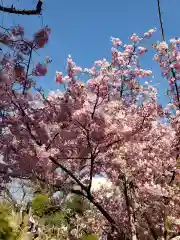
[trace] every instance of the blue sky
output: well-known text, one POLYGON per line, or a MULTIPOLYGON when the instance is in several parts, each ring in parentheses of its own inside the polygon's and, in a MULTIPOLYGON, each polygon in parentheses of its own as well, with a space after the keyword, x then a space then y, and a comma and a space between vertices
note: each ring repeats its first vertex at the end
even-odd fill
MULTIPOLYGON (((22 16, 12 15, 0 12, 0 21, 6 27, 15 23, 23 25, 28 36, 30 36, 43 25, 48 25, 52 30, 49 43, 45 49, 39 51, 39 55, 34 56, 34 61, 42 60, 47 56, 52 57, 52 62, 49 66, 49 70, 46 77, 38 79, 38 84, 42 86, 46 91, 58 89, 54 79, 56 69, 57 71, 65 71, 67 54, 71 54, 76 63, 83 67, 90 67, 95 60, 110 57, 110 51, 111 47, 110 36, 118 37, 127 44, 129 36, 133 33, 141 34, 150 28, 157 27, 158 31, 153 38, 145 43, 146 47, 151 47, 151 44, 160 39, 159 22, 157 12, 157 5, 156 0, 88 0, 90 1, 82 0, 44 0, 43 13, 43 17, 35 16, 22 16)), ((161 0, 164 24, 166 35, 166 40, 170 37, 176 37, 180 35, 180 30, 178 26, 180 4, 180 0, 161 0)), ((142 64, 145 68, 149 68, 153 70, 154 80, 154 84, 158 84, 160 95, 160 102, 166 102, 165 91, 167 87, 166 80, 161 77, 159 67, 152 61, 152 51, 146 57, 142 58, 142 64)), ((14 7, 29 8, 35 7, 36 0, 2 0, 7 7, 14 3, 14 7)))

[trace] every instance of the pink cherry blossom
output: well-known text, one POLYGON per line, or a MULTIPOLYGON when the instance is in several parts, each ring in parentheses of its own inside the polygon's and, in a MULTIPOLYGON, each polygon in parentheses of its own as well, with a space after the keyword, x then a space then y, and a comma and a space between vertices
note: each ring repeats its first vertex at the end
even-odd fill
POLYGON ((56 83, 62 84, 63 82, 63 76, 62 72, 56 72, 56 83))
POLYGON ((148 30, 148 32, 145 32, 143 36, 145 38, 150 38, 155 31, 156 33, 156 28, 148 30))
POLYGON ((118 38, 111 37, 112 44, 115 48, 116 47, 122 46, 122 41, 118 38))
POLYGON ((136 33, 133 33, 133 34, 130 39, 132 39, 130 40, 134 43, 137 43, 139 39, 139 37, 140 36, 136 35, 136 33))
POLYGON ((49 39, 49 35, 51 31, 49 28, 42 28, 40 31, 35 34, 34 38, 34 42, 36 46, 36 48, 42 48, 46 45, 44 44, 47 44, 49 39))
POLYGON ((141 56, 142 56, 147 52, 147 48, 142 47, 138 47, 138 51, 141 56))
POLYGON ((34 75, 38 76, 42 76, 46 75, 46 74, 48 70, 46 64, 44 64, 38 63, 35 68, 33 72, 34 75))

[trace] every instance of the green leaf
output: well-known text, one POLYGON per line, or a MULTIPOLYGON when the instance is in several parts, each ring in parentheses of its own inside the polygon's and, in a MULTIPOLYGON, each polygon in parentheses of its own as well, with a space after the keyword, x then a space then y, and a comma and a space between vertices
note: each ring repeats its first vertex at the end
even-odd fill
POLYGON ((76 195, 74 195, 69 199, 71 200, 68 200, 66 204, 66 208, 71 210, 78 214, 83 215, 84 211, 86 211, 88 209, 88 205, 84 198, 80 196, 76 195))
POLYGON ((0 240, 14 240, 15 238, 12 227, 10 225, 8 218, 9 215, 8 214, 9 209, 8 208, 6 205, 1 204, 0 207, 0 240))
POLYGON ((32 209, 34 213, 35 214, 40 217, 42 217, 45 213, 46 209, 50 206, 50 201, 48 196, 46 195, 45 195, 40 194, 36 195, 32 201, 32 209))
POLYGON ((62 212, 58 212, 49 216, 46 216, 45 220, 45 224, 52 226, 61 227, 64 223, 65 222, 64 218, 64 214, 62 212))

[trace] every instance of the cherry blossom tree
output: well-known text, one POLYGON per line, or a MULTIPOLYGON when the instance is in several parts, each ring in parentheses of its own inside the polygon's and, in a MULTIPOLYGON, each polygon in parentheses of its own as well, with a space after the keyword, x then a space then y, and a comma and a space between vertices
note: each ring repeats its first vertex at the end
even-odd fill
POLYGON ((16 112, 17 102, 21 102, 21 98, 24 102, 24 103, 29 101, 27 98, 31 96, 30 92, 35 83, 32 76, 41 76, 47 73, 47 65, 50 59, 45 59, 44 63, 38 63, 32 65, 32 56, 34 52, 43 47, 48 41, 50 30, 49 28, 42 28, 39 32, 35 34, 33 39, 29 40, 24 37, 24 30, 21 26, 17 26, 8 29, 2 28, 2 32, 0 34, 0 41, 2 45, 0 58, 0 68, 1 100, 0 106, 1 118, 1 136, 5 136, 8 129, 8 122, 5 121, 16 112), (17 97, 15 101, 11 101, 10 97, 13 93, 17 97), (7 48, 10 50, 7 53, 7 48))
MULTIPOLYGON (((88 222, 95 233, 101 236, 105 233, 110 239, 172 239, 180 234, 180 228, 178 221, 180 214, 180 191, 178 183, 179 140, 180 118, 178 94, 164 110, 157 100, 157 90, 149 83, 152 71, 141 68, 139 59, 148 51, 143 45, 143 41, 151 37, 156 29, 151 29, 140 36, 133 34, 130 38, 131 43, 126 45, 118 38, 112 38, 112 61, 108 63, 106 59, 95 61, 91 69, 81 68, 74 63, 70 55, 67 60, 67 76, 60 72, 56 72, 56 82, 64 86, 64 91, 49 92, 46 98, 42 89, 37 88, 32 76, 42 76, 46 74, 48 60, 31 68, 32 52, 44 46, 48 42, 49 29, 41 29, 30 42, 21 38, 24 33, 21 27, 2 33, 2 42, 16 52, 15 56, 3 56, 2 61, 0 102, 2 111, 1 124, 0 152, 3 158, 0 168, 2 184, 14 178, 37 180, 51 187, 53 192, 61 191, 67 194, 74 193, 88 200, 91 205, 99 213, 93 215, 88 222), (103 187, 97 190, 92 189, 92 180, 98 175, 104 175, 111 187, 103 187), (90 77, 86 84, 79 80, 79 74, 86 74, 90 77)), ((170 84, 174 82, 170 71, 175 68, 177 75, 179 61, 178 40, 171 40, 173 47, 169 46, 164 42, 157 44, 157 53, 154 58, 160 65, 170 84)))

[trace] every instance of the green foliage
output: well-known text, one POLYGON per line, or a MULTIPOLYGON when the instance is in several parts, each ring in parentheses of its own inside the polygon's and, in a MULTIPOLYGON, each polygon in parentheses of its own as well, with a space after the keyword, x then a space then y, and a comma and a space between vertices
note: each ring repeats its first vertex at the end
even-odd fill
POLYGON ((88 235, 86 234, 82 236, 81 240, 98 240, 99 239, 97 235, 93 234, 89 235, 88 233, 88 235))
MULTIPOLYGON (((57 239, 64 240, 68 238, 68 232, 61 227, 67 226, 67 229, 76 227, 76 218, 77 214, 82 214, 86 210, 88 206, 83 198, 78 196, 74 195, 67 201, 63 209, 54 213, 47 214, 47 209, 52 207, 51 203, 47 195, 38 194, 40 195, 36 195, 32 201, 32 209, 35 214, 39 217, 38 219, 41 223, 40 225, 43 232, 37 239, 42 240, 55 240, 57 239)), ((0 206, 0 240, 30 240, 31 236, 28 232, 28 215, 23 215, 19 210, 18 212, 14 211, 7 205, 2 204, 4 205, 0 206)), ((85 232, 80 230, 79 238, 81 235, 82 237, 78 239, 84 240, 97 240, 98 237, 90 232, 85 232)))
POLYGON ((11 209, 10 208, 7 204, 0 204, 0 214, 9 214, 11 209))
POLYGON ((0 240, 12 240, 14 239, 14 235, 12 227, 10 225, 8 218, 9 214, 9 210, 7 206, 5 205, 0 205, 0 240))
POLYGON ((80 196, 76 195, 74 195, 67 201, 66 206, 66 208, 71 210, 76 213, 80 215, 84 215, 82 214, 88 209, 88 205, 84 198, 80 196))
POLYGON ((46 195, 39 194, 35 196, 32 201, 32 209, 35 215, 40 216, 38 217, 43 217, 45 213, 45 212, 50 205, 50 201, 48 196, 46 195))
POLYGON ((45 217, 45 225, 55 226, 57 227, 61 227, 64 223, 65 225, 64 213, 62 212, 56 212, 56 213, 45 217))

